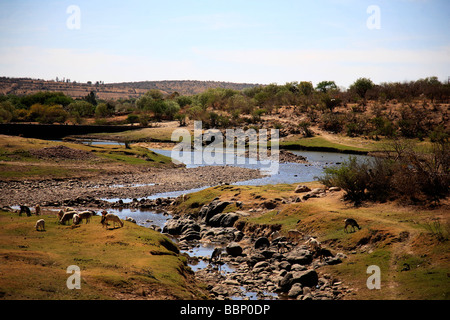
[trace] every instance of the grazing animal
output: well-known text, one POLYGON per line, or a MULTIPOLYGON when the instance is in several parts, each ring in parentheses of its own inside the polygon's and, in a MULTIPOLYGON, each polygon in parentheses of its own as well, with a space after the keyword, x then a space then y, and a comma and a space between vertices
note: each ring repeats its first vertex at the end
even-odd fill
POLYGON ((71 207, 67 207, 63 210, 66 212, 76 211, 75 210, 75 209, 71 207))
POLYGON ((321 262, 325 258, 329 257, 333 257, 333 255, 329 249, 324 248, 320 247, 319 249, 314 252, 314 256, 315 258, 319 257, 321 262))
POLYGON ((344 222, 345 224, 344 229, 347 233, 347 227, 349 226, 353 227, 352 228, 353 233, 355 231, 355 227, 359 229, 360 230, 361 228, 356 221, 356 220, 349 218, 347 219, 345 219, 344 222))
POLYGON ((41 208, 39 204, 38 203, 35 207, 35 213, 36 215, 40 215, 41 213, 41 208))
POLYGON ((317 251, 321 249, 321 243, 316 239, 312 237, 311 237, 307 240, 306 245, 307 243, 312 251, 317 251))
POLYGON ((78 225, 81 221, 81 219, 79 214, 74 214, 72 220, 73 218, 73 223, 74 225, 78 225))
POLYGON ((80 223, 83 220, 87 221, 84 223, 88 224, 86 223, 90 222, 91 216, 92 216, 92 212, 90 211, 85 211, 78 213, 79 218, 80 216, 80 223))
POLYGON ((40 228, 41 231, 45 231, 45 223, 44 219, 41 219, 37 221, 35 225, 36 231, 39 231, 40 228))
POLYGON ((213 264, 217 265, 219 271, 220 273, 221 265, 224 263, 221 261, 222 249, 223 248, 215 248, 213 251, 209 260, 209 262, 212 266, 213 264))
POLYGON ((107 211, 103 210, 101 213, 103 217, 104 216, 108 214, 107 211))
POLYGON ((60 219, 59 223, 65 225, 66 221, 70 221, 77 212, 75 211, 68 211, 70 212, 65 212, 61 219, 60 219))
POLYGON ((115 228, 117 222, 120 226, 121 227, 123 227, 123 223, 117 215, 111 213, 105 214, 107 215, 102 216, 101 222, 102 226, 107 228, 108 226, 108 221, 112 221, 113 223, 113 227, 115 228))
POLYGON ((59 210, 58 214, 57 212, 58 221, 61 220, 62 216, 63 218, 64 212, 61 208, 61 210, 59 210))
POLYGON ((279 241, 277 244, 277 252, 280 253, 285 253, 289 251, 287 246, 287 242, 285 242, 279 241))
POLYGON ((299 237, 300 239, 301 234, 298 230, 294 229, 292 229, 288 231, 288 236, 289 238, 294 240, 294 241, 298 240, 299 237))
POLYGON ((26 213, 26 214, 28 217, 31 216, 31 212, 29 208, 29 207, 22 205, 20 205, 19 217, 20 215, 21 217, 22 213, 26 213))

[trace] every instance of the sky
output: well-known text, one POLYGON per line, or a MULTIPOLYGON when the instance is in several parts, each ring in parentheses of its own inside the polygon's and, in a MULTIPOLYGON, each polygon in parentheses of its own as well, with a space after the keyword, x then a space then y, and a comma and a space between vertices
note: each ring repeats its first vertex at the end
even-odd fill
POLYGON ((157 0, 138 1, 62 0, 0 0, 0 76, 37 78, 47 80, 64 78, 79 82, 102 81, 106 83, 153 80, 208 80, 267 84, 272 83, 283 84, 294 81, 311 81, 314 85, 323 80, 334 80, 338 86, 347 87, 360 77, 367 77, 376 83, 412 81, 435 75, 441 81, 447 81, 450 74, 450 0, 327 0, 319 1, 281 0, 272 1, 262 0, 157 0))

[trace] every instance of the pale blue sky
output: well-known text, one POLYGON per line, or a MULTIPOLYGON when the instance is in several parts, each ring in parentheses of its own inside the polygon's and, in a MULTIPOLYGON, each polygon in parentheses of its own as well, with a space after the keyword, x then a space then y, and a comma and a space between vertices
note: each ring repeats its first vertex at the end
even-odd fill
POLYGON ((346 87, 359 77, 370 77, 375 83, 395 81, 415 80, 429 76, 437 76, 443 82, 450 74, 450 0, 399 0, 371 1, 351 0, 300 1, 277 0, 217 1, 209 0, 185 1, 98 1, 94 0, 46 1, 0 0, 0 76, 23 77, 50 79, 66 77, 80 82, 101 80, 105 83, 127 81, 156 80, 207 80, 283 84, 290 81, 312 81, 314 85, 323 80, 334 80, 338 85, 346 87), (80 28, 71 30, 65 25, 70 16, 66 11, 71 4, 80 7, 80 28), (370 5, 377 5, 380 11, 380 29, 369 29, 366 23, 372 14, 366 11, 370 5))

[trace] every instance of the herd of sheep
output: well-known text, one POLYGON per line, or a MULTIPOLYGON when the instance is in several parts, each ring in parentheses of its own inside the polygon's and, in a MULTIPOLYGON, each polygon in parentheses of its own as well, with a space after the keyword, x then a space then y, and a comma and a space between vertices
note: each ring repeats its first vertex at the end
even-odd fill
MULTIPOLYGON (((78 212, 72 208, 68 207, 63 210, 61 210, 57 213, 58 223, 64 225, 68 222, 72 221, 74 225, 80 225, 84 219, 86 224, 90 222, 91 217, 97 213, 93 210, 89 210, 78 212)), ((123 223, 119 217, 116 214, 108 213, 104 210, 100 213, 102 214, 101 223, 106 229, 111 221, 115 229, 117 223, 121 227, 123 227, 123 223)), ((45 219, 40 219, 36 222, 35 227, 37 231, 45 231, 45 219)), ((20 206, 19 217, 24 213, 28 216, 31 216, 31 211, 29 207, 25 206, 20 206)), ((35 206, 35 213, 37 217, 42 213, 39 204, 35 206)))

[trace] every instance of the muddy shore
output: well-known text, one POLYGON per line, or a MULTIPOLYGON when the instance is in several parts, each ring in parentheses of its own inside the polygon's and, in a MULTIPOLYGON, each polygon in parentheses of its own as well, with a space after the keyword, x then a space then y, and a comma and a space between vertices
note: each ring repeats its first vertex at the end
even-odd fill
POLYGON ((117 198, 122 199, 147 197, 157 193, 191 189, 259 178, 263 175, 257 170, 226 166, 206 166, 194 168, 181 168, 155 169, 150 171, 107 175, 101 175, 87 179, 62 179, 11 181, 0 181, 0 206, 26 205, 31 206, 48 201, 60 201, 64 199, 74 199, 78 197, 93 197, 99 199, 110 199, 117 198))

